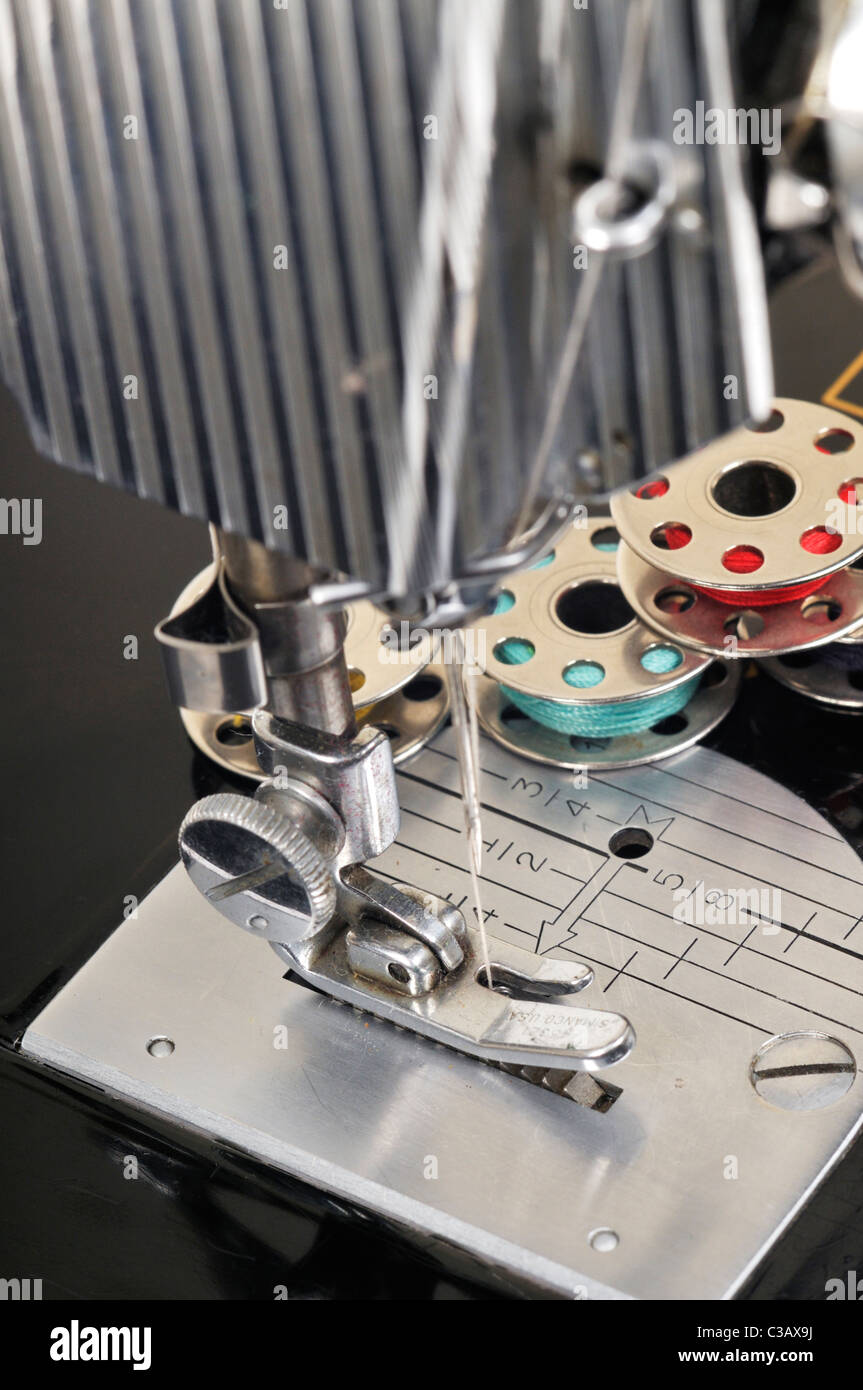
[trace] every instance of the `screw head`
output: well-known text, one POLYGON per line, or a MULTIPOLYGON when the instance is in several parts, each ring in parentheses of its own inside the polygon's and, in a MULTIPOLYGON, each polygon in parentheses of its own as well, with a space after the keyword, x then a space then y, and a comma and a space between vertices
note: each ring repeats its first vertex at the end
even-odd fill
POLYGON ((600 1253, 611 1253, 619 1244, 619 1235, 613 1229, 606 1227, 596 1229, 590 1233, 588 1238, 591 1248, 600 1253))
POLYGON ((276 807, 268 804, 266 787, 254 799, 234 793, 220 793, 203 798, 190 809, 179 830, 179 846, 183 862, 195 886, 227 918, 251 934, 281 943, 296 943, 313 937, 328 924, 336 908, 337 884, 332 865, 311 838, 276 807))
POLYGON ((847 1093, 854 1081, 857 1068, 854 1056, 845 1044, 826 1034, 815 1031, 801 1031, 780 1035, 769 1040, 755 1054, 750 1065, 750 1080, 757 1094, 768 1103, 784 1110, 803 1111, 822 1108, 837 1101, 847 1093))

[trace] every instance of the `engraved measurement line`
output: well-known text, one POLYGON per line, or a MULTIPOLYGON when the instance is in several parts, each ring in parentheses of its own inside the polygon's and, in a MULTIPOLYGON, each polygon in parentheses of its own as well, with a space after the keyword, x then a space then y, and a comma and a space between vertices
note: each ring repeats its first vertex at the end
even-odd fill
MULTIPOLYGON (((536 939, 535 934, 527 929, 516 925, 505 920, 503 925, 508 928, 522 935, 529 937, 533 943, 536 939)), ((495 934, 493 928, 490 924, 489 929, 492 938, 495 934)))
MULTIPOLYGON (((488 802, 481 802, 482 809, 527 828, 538 834, 551 837, 599 856, 606 861, 609 857, 608 852, 586 842, 544 826, 538 827, 536 823, 502 809, 488 802)), ((397 777, 412 781, 453 798, 461 804, 461 794, 415 774, 400 770, 397 777)))
MULTIPOLYGON (((686 958, 685 963, 708 974, 717 976, 728 983, 750 991, 854 1033, 863 1034, 862 1029, 813 1008, 736 977, 723 974, 723 971, 686 958)), ((667 989, 653 981, 629 973, 627 977, 667 993, 683 1001, 706 1009, 730 1020, 765 1033, 772 1031, 719 1009, 691 995, 667 989)), ((780 964, 823 982, 837 989, 842 989, 860 996, 860 991, 760 951, 741 942, 736 947, 729 960, 741 949, 776 964, 780 964)), ((645 941, 621 930, 596 921, 581 914, 572 925, 582 922, 600 931, 604 931, 661 955, 672 956, 673 952, 654 943, 645 941)), ((556 943, 537 953, 545 954, 553 950, 561 950, 573 956, 615 970, 614 966, 593 957, 583 950, 580 943, 578 949, 574 949, 564 943, 556 943)), ((695 943, 696 938, 674 962, 662 979, 667 979, 695 943)), ((702 934, 731 945, 736 944, 720 934, 700 927, 702 934)), ((402 876, 397 876, 375 866, 374 871, 394 882, 400 882, 402 876)), ((627 970, 628 966, 638 953, 636 949, 603 992, 604 994, 620 973, 627 970)), ((506 927, 534 939, 532 933, 509 922, 503 922, 506 927)), ((638 908, 647 907, 617 894, 609 894, 638 908)), ((645 909, 673 921, 670 915, 654 908, 645 909)))
POLYGON ((802 928, 798 929, 793 928, 789 928, 794 934, 791 939, 785 947, 783 953, 787 953, 799 938, 805 933, 806 929, 816 917, 817 913, 813 912, 804 924, 802 928))
MULTIPOLYGON (((851 919, 853 914, 845 910, 813 898, 797 889, 789 890, 787 886, 773 881, 761 875, 746 875, 753 881, 782 891, 822 909, 851 919)), ((693 850, 674 842, 664 841, 663 844, 699 860, 709 863, 735 874, 740 875, 740 868, 712 858, 700 850, 693 850)), ((832 870, 825 869, 824 872, 846 880, 854 885, 859 890, 861 886, 858 880, 849 878, 832 870)), ((835 943, 824 941, 836 950, 844 950, 848 954, 863 959, 860 954, 842 947, 835 943)), ((786 852, 775 850, 779 854, 784 855, 786 852)), ((812 940, 822 940, 813 936, 812 940)))
MULTIPOLYGON (((724 973, 720 970, 690 959, 685 964, 705 973, 718 977, 730 984, 753 992, 812 1016, 834 1024, 849 1031, 861 1034, 863 1029, 847 1023, 815 1009, 810 1006, 774 993, 766 988, 724 973)), ((674 953, 653 943, 644 941, 617 928, 613 928, 588 918, 583 917, 578 919, 600 930, 609 932, 635 944, 646 948, 662 955, 673 956, 674 953)), ((677 996, 696 1004, 703 1002, 688 993, 677 996)), ((569 949, 564 945, 560 949, 569 949)))
MULTIPOLYGON (((770 962, 798 972, 863 998, 863 990, 848 985, 784 959, 740 942, 739 948, 770 962)), ((610 895, 641 911, 650 912, 678 925, 672 914, 664 912, 658 908, 629 898, 612 890, 608 890, 610 895)), ((721 933, 712 930, 700 924, 699 930, 702 935, 706 935, 732 946, 739 945, 731 938, 727 938, 721 933)), ((806 939, 814 943, 819 940, 810 934, 806 939)), ((785 930, 795 930, 779 923, 785 930)))
MULTIPOLYGON (((536 940, 535 934, 529 930, 504 920, 503 925, 511 930, 529 938, 533 944, 536 940)), ((399 883, 403 881, 404 875, 395 875, 375 865, 373 871, 394 883, 399 883)), ((493 927, 489 926, 489 931, 492 938, 496 939, 493 927)), ((451 901, 451 894, 442 894, 445 900, 451 901)), ((466 902, 469 895, 465 894, 462 903, 466 902)))
MULTIPOLYGON (((757 929, 758 922, 755 922, 746 936, 741 942, 737 944, 732 952, 728 957, 724 963, 724 968, 727 968, 738 952, 746 947, 746 945, 750 938, 757 929)), ((753 954, 761 954, 754 951, 753 954)))
POLYGON ((461 833, 460 828, 438 820, 425 814, 418 812, 401 803, 399 809, 403 812, 428 822, 457 835, 461 833))
MULTIPOLYGON (((841 844, 846 843, 840 835, 811 827, 759 805, 758 810, 759 815, 768 815, 794 826, 796 830, 801 830, 827 838, 834 843, 841 844)), ((705 785, 666 768, 654 765, 643 770, 668 776, 692 786, 704 793, 708 789, 705 785)), ((711 783, 709 790, 712 795, 724 797, 752 810, 752 803, 721 790, 711 783)), ((689 812, 681 811, 680 815, 689 816, 689 812)))
MULTIPOLYGON (((513 892, 537 904, 556 911, 560 911, 557 905, 530 894, 523 890, 497 881, 484 875, 480 875, 481 881, 507 892, 513 892)), ((468 870, 452 864, 449 860, 399 840, 392 842, 400 848, 416 853, 437 863, 452 871, 467 874, 468 870)))
POLYGON ((696 936, 689 944, 677 959, 673 963, 663 978, 667 979, 670 975, 685 958, 689 951, 697 942, 698 938, 696 936))
MULTIPOLYGON (((811 860, 800 857, 755 839, 750 835, 735 831, 726 825, 720 825, 697 816, 689 811, 683 811, 646 794, 636 793, 593 775, 592 781, 607 787, 640 802, 646 801, 654 806, 669 810, 677 817, 700 824, 742 840, 750 844, 778 854, 787 859, 812 867, 811 860)), ((818 865, 823 873, 842 879, 859 887, 859 880, 834 869, 818 865)), ((661 843, 692 853, 696 853, 666 839, 661 843)), ((699 853, 699 857, 709 858, 699 853)), ((722 862, 709 860, 708 862, 722 862)), ((731 867, 723 864, 722 867, 731 867)))
MULTIPOLYGON (((454 763, 458 761, 456 757, 434 746, 428 746, 423 750, 425 754, 434 754, 454 763)), ((505 781, 509 780, 506 775, 481 766, 480 771, 484 774, 505 781)))
POLYGON ((616 972, 612 978, 602 991, 603 993, 607 993, 620 976, 624 974, 629 965, 636 957, 638 953, 636 949, 624 964, 616 972))
MULTIPOLYGON (((707 1010, 755 1031, 760 1034, 769 1036, 773 1034, 773 1029, 762 1027, 740 1018, 705 1002, 677 992, 666 986, 630 973, 627 978, 644 984, 690 1004, 694 1004, 707 1010)), ((611 970, 615 967, 597 958, 593 958, 581 949, 576 950, 563 946, 561 949, 578 958, 611 970)))

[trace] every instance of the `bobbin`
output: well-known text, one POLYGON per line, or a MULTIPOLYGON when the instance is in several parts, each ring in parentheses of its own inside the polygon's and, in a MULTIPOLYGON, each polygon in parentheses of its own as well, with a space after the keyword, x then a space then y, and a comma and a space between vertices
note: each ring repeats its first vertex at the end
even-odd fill
POLYGON ((484 641, 477 643, 477 664, 486 672, 468 683, 468 691, 484 729, 501 744, 533 760, 569 767, 623 767, 665 758, 702 738, 731 708, 738 683, 737 672, 724 662, 716 663, 674 642, 658 642, 655 633, 638 619, 619 590, 614 553, 620 538, 607 515, 595 515, 569 529, 552 554, 531 570, 509 578, 493 614, 473 625, 484 641), (642 722, 635 733, 626 728, 625 709, 642 722), (709 671, 716 677, 697 690, 699 680, 709 671))
POLYGON ((849 633, 863 622, 863 565, 836 572, 823 587, 801 599, 761 607, 744 602, 734 605, 716 599, 650 565, 621 541, 617 555, 617 571, 621 589, 637 615, 667 641, 676 642, 705 654, 739 657, 768 657, 825 645, 849 633))
POLYGON ((719 659, 710 665, 696 693, 683 709, 644 732, 607 738, 564 734, 535 722, 509 700, 505 690, 485 675, 469 682, 468 689, 483 729, 502 746, 531 761, 574 769, 612 770, 656 762, 682 752, 704 738, 730 712, 738 693, 741 677, 740 666, 719 659))
MULTIPOLYGON (((841 712, 863 712, 863 661, 860 667, 846 667, 831 664, 815 656, 811 661, 805 659, 808 654, 792 654, 791 661, 778 657, 762 661, 758 664, 777 682, 798 694, 841 712)), ((842 640, 840 645, 859 649, 863 658, 863 630, 858 630, 842 640)))
POLYGON ((825 580, 863 555, 863 431, 845 415, 824 406, 779 398, 769 420, 761 427, 737 429, 675 464, 665 475, 652 477, 611 497, 611 513, 622 539, 643 561, 690 586, 727 593, 729 599, 742 592, 763 594, 762 604, 775 600, 776 591, 825 580))
POLYGON ((498 610, 473 624, 471 630, 485 640, 477 642, 476 663, 488 677, 524 696, 566 706, 599 706, 640 700, 672 689, 698 676, 708 665, 707 658, 678 644, 677 638, 665 643, 630 610, 619 589, 614 551, 619 537, 607 516, 591 516, 585 524, 574 524, 560 541, 553 553, 537 566, 508 578, 498 597, 498 610), (678 660, 670 671, 652 671, 643 663, 648 654, 668 648, 678 660), (513 639, 533 649, 532 655, 515 664, 505 658, 513 639), (608 630, 601 630, 618 607, 621 621, 608 630), (596 676, 596 684, 572 683, 596 676), (610 616, 602 618, 603 599, 610 616))

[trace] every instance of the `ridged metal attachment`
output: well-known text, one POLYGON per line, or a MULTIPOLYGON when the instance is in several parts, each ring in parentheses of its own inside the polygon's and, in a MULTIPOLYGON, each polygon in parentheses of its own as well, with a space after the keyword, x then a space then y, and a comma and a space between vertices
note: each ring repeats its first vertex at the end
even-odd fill
MULTIPOLYGON (((633 72, 623 73, 631 0, 608 0, 575 10, 570 0, 291 0, 283 6, 252 0, 88 4, 71 0, 0 0, 0 365, 42 452, 66 465, 368 586, 368 592, 399 598, 479 574, 487 557, 506 560, 548 394, 580 283, 569 227, 578 167, 604 168, 620 90, 628 102, 633 72)), ((666 0, 649 8, 638 69, 638 133, 659 144, 686 194, 689 222, 710 228, 693 236, 685 221, 652 222, 660 201, 627 224, 641 258, 603 269, 591 317, 589 369, 577 373, 535 495, 545 498, 616 485, 695 447, 761 407, 771 392, 766 302, 753 207, 744 190, 740 147, 674 144, 674 112, 701 98, 721 111, 734 105, 734 59, 722 6, 666 0), (740 379, 739 397, 726 401, 719 387, 728 371, 740 379)), ((600 215, 593 234, 621 237, 600 215)))

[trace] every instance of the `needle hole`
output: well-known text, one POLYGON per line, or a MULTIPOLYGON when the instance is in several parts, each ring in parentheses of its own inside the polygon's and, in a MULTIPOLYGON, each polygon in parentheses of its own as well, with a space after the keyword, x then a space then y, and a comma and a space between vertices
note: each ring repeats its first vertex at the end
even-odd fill
POLYGON ((626 859, 640 858, 647 854, 652 847, 654 842, 653 837, 648 831, 639 827, 627 826, 615 832, 609 839, 609 849, 615 856, 626 859))
POLYGON ((585 984, 585 979, 574 982, 554 980, 538 980, 495 962, 491 962, 491 970, 492 980, 490 985, 485 965, 480 966, 475 975, 477 981, 483 988, 491 988, 494 992, 510 998, 527 1002, 534 1001, 542 1002, 573 993, 585 984))

